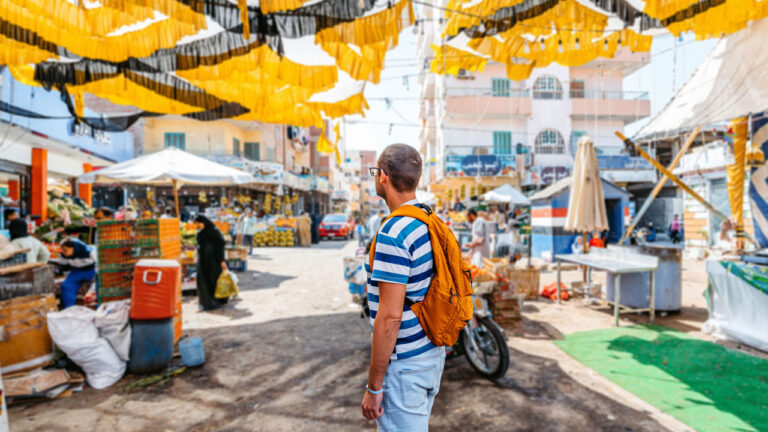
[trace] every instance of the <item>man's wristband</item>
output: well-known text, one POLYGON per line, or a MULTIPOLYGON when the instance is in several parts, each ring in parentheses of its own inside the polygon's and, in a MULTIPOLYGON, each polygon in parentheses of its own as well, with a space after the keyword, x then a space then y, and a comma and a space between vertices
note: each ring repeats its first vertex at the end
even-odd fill
POLYGON ((369 387, 366 383, 366 390, 372 394, 376 395, 381 394, 384 390, 383 388, 377 391, 375 391, 369 388, 369 387))

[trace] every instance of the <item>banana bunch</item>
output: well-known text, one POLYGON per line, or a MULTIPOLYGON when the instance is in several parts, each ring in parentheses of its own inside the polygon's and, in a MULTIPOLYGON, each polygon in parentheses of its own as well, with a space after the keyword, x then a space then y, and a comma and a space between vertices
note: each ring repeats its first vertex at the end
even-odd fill
POLYGON ((260 247, 273 247, 277 246, 282 247, 290 247, 294 246, 294 235, 292 230, 277 231, 275 227, 271 227, 265 231, 254 233, 254 245, 260 247))

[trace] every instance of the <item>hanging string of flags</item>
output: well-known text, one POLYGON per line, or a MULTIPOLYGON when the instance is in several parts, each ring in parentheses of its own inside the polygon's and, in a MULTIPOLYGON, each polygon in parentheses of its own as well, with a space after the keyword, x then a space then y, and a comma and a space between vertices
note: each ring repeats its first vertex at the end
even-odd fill
MULTIPOLYGON (((430 71, 457 75, 461 69, 479 72, 489 60, 505 64, 510 79, 526 79, 533 69, 555 63, 575 67, 600 57, 613 57, 621 47, 637 52, 649 51, 655 34, 692 32, 699 38, 717 37, 743 29, 751 21, 768 17, 768 1, 749 0, 449 0, 444 8, 418 0, 102 0, 97 3, 71 0, 5 0, 0 3, 0 65, 8 66, 15 78, 23 83, 60 91, 72 115, 96 129, 122 131, 141 117, 174 114, 205 121, 227 118, 309 126, 322 126, 323 119, 363 113, 368 107, 363 94, 366 83, 379 83, 387 51, 398 44, 401 30, 414 23, 413 3, 445 10, 444 44, 436 47, 430 71), (117 104, 135 106, 138 111, 129 115, 99 118, 84 116, 84 93, 91 93, 117 104)), ((10 101, 2 102, 1 111, 23 112, 10 101)))

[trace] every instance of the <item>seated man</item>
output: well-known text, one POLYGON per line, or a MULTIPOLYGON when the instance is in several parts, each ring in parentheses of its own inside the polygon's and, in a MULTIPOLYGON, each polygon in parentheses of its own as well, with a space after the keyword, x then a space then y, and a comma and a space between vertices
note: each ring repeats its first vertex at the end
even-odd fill
POLYGON ((646 240, 648 242, 653 242, 656 240, 657 232, 655 227, 652 222, 650 222, 647 229, 646 240))
POLYGON ((81 241, 73 238, 68 238, 61 243, 61 258, 52 261, 70 270, 61 286, 61 292, 62 308, 66 308, 75 305, 79 289, 83 283, 93 282, 95 275, 95 260, 93 256, 93 248, 87 245, 81 241))

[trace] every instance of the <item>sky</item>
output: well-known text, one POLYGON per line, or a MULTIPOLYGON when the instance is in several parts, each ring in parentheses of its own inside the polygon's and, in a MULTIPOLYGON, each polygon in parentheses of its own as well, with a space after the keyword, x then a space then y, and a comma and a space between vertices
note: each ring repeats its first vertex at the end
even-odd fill
MULTIPOLYGON (((399 45, 387 54, 385 66, 380 83, 376 85, 368 84, 365 91, 370 107, 365 116, 347 116, 345 133, 347 149, 362 150, 379 150, 392 143, 405 143, 418 146, 419 128, 418 81, 419 67, 415 63, 417 38, 410 27, 401 32, 399 45), (390 98, 389 107, 385 99, 390 98), (410 123, 414 126, 402 126, 410 123)), ((693 73, 714 46, 717 40, 697 41, 690 34, 677 39, 670 34, 654 38, 650 63, 625 79, 624 91, 644 91, 650 94, 652 116, 661 110, 693 73)), ((625 134, 630 137, 649 120, 645 119, 627 126, 625 134)))

